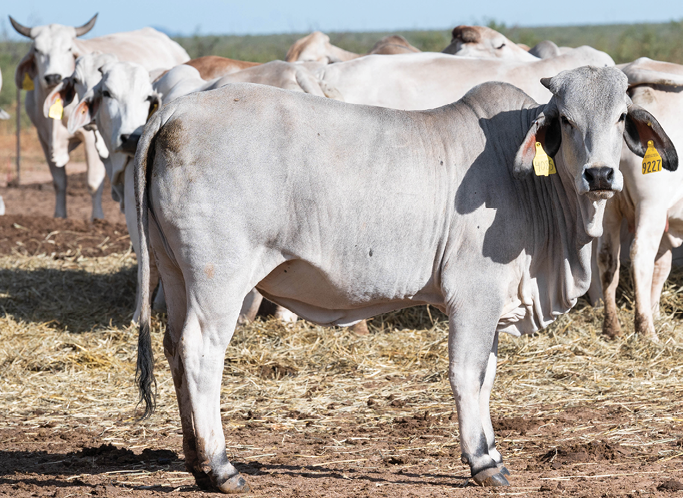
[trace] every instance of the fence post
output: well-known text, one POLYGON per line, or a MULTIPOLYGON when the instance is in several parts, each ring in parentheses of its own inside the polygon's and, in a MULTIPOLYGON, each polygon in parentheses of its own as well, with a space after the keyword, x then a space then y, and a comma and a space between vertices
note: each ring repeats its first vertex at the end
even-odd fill
POLYGON ((20 183, 21 167, 21 141, 20 137, 21 131, 21 87, 17 85, 17 98, 16 121, 16 174, 15 183, 17 187, 20 183))

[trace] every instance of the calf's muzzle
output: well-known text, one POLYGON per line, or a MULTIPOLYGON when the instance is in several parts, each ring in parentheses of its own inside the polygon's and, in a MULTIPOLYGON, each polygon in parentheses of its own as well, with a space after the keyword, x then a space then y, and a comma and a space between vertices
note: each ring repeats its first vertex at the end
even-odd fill
POLYGON ((583 176, 589 188, 589 191, 615 190, 614 179, 615 181, 615 173, 614 168, 606 166, 601 166, 597 167, 586 167, 584 170, 583 176))

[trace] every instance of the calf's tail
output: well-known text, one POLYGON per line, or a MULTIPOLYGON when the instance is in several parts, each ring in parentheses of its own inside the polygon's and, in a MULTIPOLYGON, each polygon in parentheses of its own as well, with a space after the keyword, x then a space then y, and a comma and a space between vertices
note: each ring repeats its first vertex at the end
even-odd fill
POLYGON ((140 253, 138 257, 138 280, 140 287, 139 298, 141 302, 137 303, 141 312, 140 316, 136 374, 136 381, 140 396, 139 403, 144 402, 145 408, 141 420, 148 417, 155 411, 156 397, 156 381, 154 375, 154 360, 151 341, 150 329, 151 325, 150 280, 150 262, 149 239, 147 170, 149 165, 154 159, 154 147, 156 135, 162 125, 161 112, 156 112, 146 126, 137 148, 134 165, 135 198, 137 214, 137 221, 140 244, 140 253))

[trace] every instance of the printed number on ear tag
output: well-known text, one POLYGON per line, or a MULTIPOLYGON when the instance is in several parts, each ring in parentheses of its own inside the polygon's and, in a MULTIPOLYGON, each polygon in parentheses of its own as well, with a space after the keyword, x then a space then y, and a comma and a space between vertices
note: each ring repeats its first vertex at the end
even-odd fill
POLYGON ((647 149, 642 162, 642 174, 646 174, 651 173, 658 172, 662 170, 662 159, 660 155, 654 146, 653 141, 649 139, 647 149))
POLYGON ((34 84, 32 80, 29 76, 28 73, 24 73, 24 78, 22 84, 22 89, 27 91, 31 91, 35 89, 34 84))
POLYGON ((61 120, 63 116, 63 112, 64 110, 61 98, 57 97, 54 103, 50 106, 48 116, 53 119, 57 120, 61 120))
POLYGON ((149 121, 149 120, 154 113, 158 109, 158 105, 155 101, 154 103, 150 105, 149 113, 148 114, 147 121, 149 121))
POLYGON ((553 159, 546 154, 540 142, 535 142, 536 151, 535 156, 533 160, 534 171, 537 176, 547 176, 556 173, 556 168, 553 159))

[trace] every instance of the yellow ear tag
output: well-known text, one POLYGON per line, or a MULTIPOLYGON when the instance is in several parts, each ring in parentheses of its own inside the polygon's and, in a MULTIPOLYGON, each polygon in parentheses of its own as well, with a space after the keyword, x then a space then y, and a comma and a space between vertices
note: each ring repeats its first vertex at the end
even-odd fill
POLYGON ((158 105, 157 102, 154 102, 150 107, 147 119, 148 122, 149 120, 154 113, 158 109, 158 105))
POLYGON ((24 73, 24 78, 22 84, 22 89, 27 91, 31 91, 35 89, 34 84, 32 80, 29 76, 28 73, 24 73))
POLYGON ((646 174, 656 172, 662 171, 662 159, 660 155, 654 146, 653 141, 649 139, 647 149, 642 162, 642 174, 646 174))
POLYGON ((556 168, 553 159, 546 154, 540 142, 535 142, 536 151, 535 156, 533 160, 534 171, 537 176, 547 176, 556 173, 556 168))
POLYGON ((63 116, 63 112, 64 110, 61 98, 57 97, 54 103, 50 106, 48 116, 53 119, 57 120, 61 120, 63 116))

